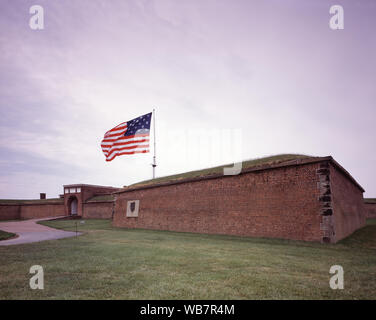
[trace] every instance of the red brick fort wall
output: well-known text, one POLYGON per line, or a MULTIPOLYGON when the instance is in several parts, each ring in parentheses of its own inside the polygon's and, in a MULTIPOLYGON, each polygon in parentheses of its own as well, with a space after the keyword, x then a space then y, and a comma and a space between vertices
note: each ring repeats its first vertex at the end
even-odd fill
POLYGON ((215 179, 203 180, 120 193, 116 202, 113 225, 119 227, 155 229, 191 232, 291 239, 313 241, 322 241, 322 234, 320 228, 321 219, 320 214, 321 204, 319 200, 318 177, 316 171, 319 167, 318 162, 304 165, 284 167, 247 173, 235 176, 223 176, 215 179), (135 218, 126 218, 126 208, 128 200, 140 200, 139 216, 135 218))
POLYGON ((358 229, 364 226, 366 222, 365 210, 364 207, 363 192, 354 184, 340 171, 334 166, 330 164, 330 181, 332 193, 332 200, 334 223, 336 241, 344 238, 348 236, 358 229))
POLYGON ((376 219, 376 203, 365 203, 364 206, 365 206, 366 214, 366 218, 372 219, 370 218, 376 219))

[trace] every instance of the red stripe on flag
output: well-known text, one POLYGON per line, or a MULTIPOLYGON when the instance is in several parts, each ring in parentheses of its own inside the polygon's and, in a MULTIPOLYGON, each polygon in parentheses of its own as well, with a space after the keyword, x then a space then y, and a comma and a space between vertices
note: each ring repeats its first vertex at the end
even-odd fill
POLYGON ((122 129, 124 130, 120 130, 122 131, 117 133, 113 133, 111 134, 112 133, 107 134, 106 132, 105 138, 120 136, 123 136, 125 134, 126 130, 127 129, 122 129))
POLYGON ((116 139, 109 139, 105 138, 101 141, 104 142, 112 142, 122 140, 126 140, 136 137, 146 137, 150 135, 148 134, 135 134, 137 135, 127 136, 121 136, 120 138, 116 139))
POLYGON ((124 152, 116 154, 113 158, 110 159, 106 159, 106 161, 111 161, 117 157, 118 156, 123 155, 127 155, 139 153, 147 153, 150 151, 148 150, 144 150, 140 151, 136 151, 128 152, 124 152))
POLYGON ((149 139, 134 140, 130 141, 126 141, 122 142, 123 141, 117 142, 118 141, 121 139, 117 140, 115 140, 117 141, 112 144, 108 145, 101 144, 102 148, 107 148, 113 146, 125 145, 134 143, 138 143, 149 142, 149 139))
POLYGON ((127 126, 127 122, 124 122, 120 124, 108 131, 106 133, 115 131, 120 129, 124 127, 125 129, 127 126))
POLYGON ((109 152, 107 153, 107 157, 109 157, 116 151, 128 150, 140 148, 149 148, 149 144, 145 145, 137 145, 128 147, 116 148, 111 148, 109 152))

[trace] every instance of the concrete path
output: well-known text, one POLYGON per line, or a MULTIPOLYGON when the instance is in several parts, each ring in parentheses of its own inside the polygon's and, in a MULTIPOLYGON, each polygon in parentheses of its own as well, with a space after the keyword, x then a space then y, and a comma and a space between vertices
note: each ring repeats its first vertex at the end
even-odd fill
MULTIPOLYGON (((52 228, 42 225, 35 223, 38 221, 55 219, 59 217, 47 217, 49 218, 36 219, 32 219, 23 221, 7 222, 0 222, 0 230, 17 234, 19 237, 0 241, 0 246, 12 245, 28 243, 37 242, 48 240, 58 239, 76 236, 75 232, 65 231, 52 228)), ((79 235, 82 233, 77 233, 79 235)))

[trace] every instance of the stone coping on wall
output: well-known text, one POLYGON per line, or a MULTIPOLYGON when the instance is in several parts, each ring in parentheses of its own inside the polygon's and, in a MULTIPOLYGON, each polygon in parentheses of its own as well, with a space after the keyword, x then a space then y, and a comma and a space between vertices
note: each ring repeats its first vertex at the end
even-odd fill
POLYGON ((364 198, 364 202, 368 204, 375 204, 376 206, 376 198, 364 198))
MULTIPOLYGON (((316 157, 297 159, 289 160, 284 162, 272 164, 267 164, 246 168, 241 170, 240 175, 252 172, 262 171, 269 170, 286 167, 297 166, 315 163, 324 162, 326 161, 331 163, 338 169, 357 187, 363 192, 365 191, 357 182, 346 169, 343 168, 338 162, 334 160, 332 156, 326 156, 324 157, 316 157)), ((114 194, 119 194, 133 191, 153 188, 172 185, 180 184, 190 182, 194 182, 212 179, 224 178, 228 177, 232 177, 232 175, 214 174, 209 175, 201 176, 198 177, 188 178, 178 180, 174 180, 152 184, 147 185, 122 188, 121 190, 111 193, 114 194)))
POLYGON ((107 194, 105 195, 100 195, 94 196, 86 200, 85 203, 107 203, 114 202, 114 195, 112 194, 107 194))
POLYGON ((63 185, 64 189, 66 187, 87 187, 104 188, 117 190, 120 188, 109 186, 96 185, 88 184, 70 184, 68 185, 63 185))
POLYGON ((13 199, 0 199, 0 206, 5 205, 10 206, 19 205, 17 206, 24 205, 63 205, 64 203, 64 199, 54 199, 38 200, 40 199, 32 200, 25 200, 19 199, 21 200, 13 199))

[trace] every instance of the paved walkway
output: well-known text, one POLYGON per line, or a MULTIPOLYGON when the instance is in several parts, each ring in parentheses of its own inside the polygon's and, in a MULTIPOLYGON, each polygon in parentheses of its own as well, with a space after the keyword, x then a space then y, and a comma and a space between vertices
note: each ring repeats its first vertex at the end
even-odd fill
MULTIPOLYGON (((55 219, 59 217, 47 217, 49 218, 36 219, 32 219, 23 221, 7 222, 0 222, 0 230, 17 234, 19 237, 6 240, 0 241, 0 246, 12 245, 28 243, 37 242, 48 240, 58 239, 76 236, 76 232, 65 231, 52 228, 42 225, 35 223, 38 221, 55 219)), ((78 233, 79 236, 82 233, 78 233)))

